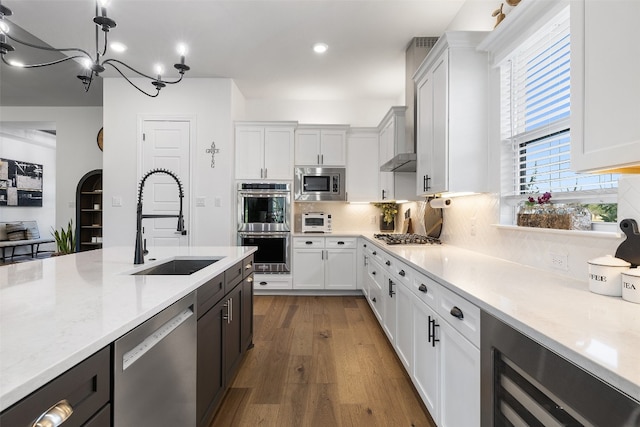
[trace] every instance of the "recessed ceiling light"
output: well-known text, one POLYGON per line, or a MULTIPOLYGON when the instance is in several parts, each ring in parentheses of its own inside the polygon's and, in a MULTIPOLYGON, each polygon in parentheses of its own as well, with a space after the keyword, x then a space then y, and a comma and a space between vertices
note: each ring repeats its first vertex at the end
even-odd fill
POLYGON ((324 43, 317 43, 313 45, 313 51, 319 54, 325 53, 328 49, 328 45, 324 43))
POLYGON ((126 51, 127 49, 126 45, 122 44, 124 43, 117 42, 114 42, 110 43, 111 50, 112 48, 115 52, 119 52, 120 53, 126 51))

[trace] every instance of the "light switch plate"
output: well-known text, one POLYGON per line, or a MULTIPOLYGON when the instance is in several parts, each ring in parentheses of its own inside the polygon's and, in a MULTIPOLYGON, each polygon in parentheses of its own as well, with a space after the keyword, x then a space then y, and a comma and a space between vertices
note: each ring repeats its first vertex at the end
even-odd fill
POLYGON ((196 197, 196 207, 205 207, 205 197, 196 197))
POLYGON ((122 197, 120 196, 113 196, 112 199, 112 207, 122 207, 122 197))

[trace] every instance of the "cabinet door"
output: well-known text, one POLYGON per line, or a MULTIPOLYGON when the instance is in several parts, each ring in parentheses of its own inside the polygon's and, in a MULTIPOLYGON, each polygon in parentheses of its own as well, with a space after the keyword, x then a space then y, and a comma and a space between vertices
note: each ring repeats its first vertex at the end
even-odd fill
POLYGON ((320 150, 321 160, 320 164, 324 166, 345 166, 347 162, 346 155, 346 132, 341 130, 321 130, 321 139, 320 150))
POLYGON ((298 129, 295 133, 295 165, 316 165, 320 164, 320 129, 298 129))
POLYGON ((414 338, 413 329, 413 299, 416 298, 409 289, 402 285, 398 285, 396 290, 397 304, 397 321, 396 344, 396 351, 407 372, 411 373, 413 365, 413 342, 414 338))
POLYGON ((247 349, 252 345, 253 331, 253 291, 254 277, 253 274, 245 278, 242 283, 241 298, 241 333, 242 339, 241 339, 243 351, 247 349))
POLYGON ((638 78, 640 74, 640 27, 637 22, 640 15, 640 2, 624 0, 596 1, 583 0, 571 3, 571 157, 572 169, 580 172, 611 168, 640 163, 640 84, 638 78))
POLYGON ((382 297, 384 301, 382 317, 383 324, 383 328, 390 342, 395 345, 396 327, 396 320, 397 303, 396 290, 398 286, 394 279, 385 276, 385 286, 382 287, 382 297))
POLYGON ((226 296, 226 304, 227 312, 223 319, 225 322, 223 354, 224 354, 225 385, 229 385, 235 374, 244 351, 243 345, 241 337, 242 332, 241 328, 242 318, 242 287, 240 283, 226 296))
POLYGON ((445 427, 468 426, 480 426, 480 351, 444 320, 440 324, 440 344, 441 349, 440 380, 441 388, 440 419, 439 426, 445 427))
POLYGON ((432 126, 433 136, 431 154, 433 161, 431 164, 430 178, 430 193, 446 192, 448 189, 448 178, 449 160, 448 145, 449 141, 448 128, 449 124, 448 105, 448 51, 445 51, 438 60, 434 66, 432 73, 433 89, 432 95, 433 109, 433 119, 432 126))
POLYGON ((347 165, 346 170, 347 178, 346 182, 347 186, 347 193, 348 201, 353 202, 367 202, 379 199, 378 184, 379 173, 378 158, 378 134, 370 132, 354 132, 349 135, 347 143, 347 165))
POLYGON ((289 128, 270 128, 266 127, 264 133, 264 169, 265 167, 264 177, 270 179, 282 179, 284 180, 293 179, 294 168, 293 159, 293 129, 289 128))
POLYGON ((326 249, 325 276, 325 289, 342 290, 352 290, 356 289, 356 249, 326 249))
POLYGON ((264 127, 236 127, 236 157, 235 161, 236 171, 236 179, 261 179, 264 166, 264 127))
POLYGON ((416 178, 416 187, 418 195, 429 194, 431 183, 429 178, 432 176, 433 148, 433 101, 432 97, 433 89, 433 83, 432 74, 428 73, 417 85, 417 144, 416 149, 417 155, 416 178))
POLYGON ((196 402, 197 424, 200 427, 208 426, 215 412, 216 407, 222 396, 224 391, 223 358, 222 359, 223 337, 223 318, 226 314, 226 300, 218 303, 200 318, 197 323, 197 397, 196 402))
MULTIPOLYGON (((433 419, 439 426, 439 379, 440 351, 439 344, 430 340, 430 320, 436 319, 436 315, 435 311, 422 302, 414 301, 413 312, 414 359, 413 373, 412 377, 415 386, 433 419)), ((460 424, 471 426, 480 424, 460 424)))
POLYGON ((324 249, 294 249, 293 254, 293 289, 324 289, 324 249))

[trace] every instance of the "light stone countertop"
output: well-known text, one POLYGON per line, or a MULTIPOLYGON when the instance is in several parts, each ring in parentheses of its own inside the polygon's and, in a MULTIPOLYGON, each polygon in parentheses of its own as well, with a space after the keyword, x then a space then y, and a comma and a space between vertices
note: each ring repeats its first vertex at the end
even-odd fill
POLYGON ((429 277, 558 354, 562 356, 640 402, 640 306, 617 297, 611 297, 590 293, 586 279, 582 281, 551 273, 448 245, 387 245, 367 235, 367 240, 429 277))
POLYGON ((0 412, 142 323, 255 251, 256 247, 209 247, 163 248, 150 251, 144 265, 133 266, 133 247, 118 247, 19 263, 0 267, 0 412), (221 258, 217 262, 189 276, 133 276, 128 274, 176 257, 221 258))

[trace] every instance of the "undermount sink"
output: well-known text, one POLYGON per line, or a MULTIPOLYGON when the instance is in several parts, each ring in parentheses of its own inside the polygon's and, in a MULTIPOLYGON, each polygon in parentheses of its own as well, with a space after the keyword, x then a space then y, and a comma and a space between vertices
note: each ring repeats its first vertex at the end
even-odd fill
POLYGON ((218 261, 218 259, 210 259, 174 259, 152 267, 133 273, 131 275, 190 275, 218 261))

